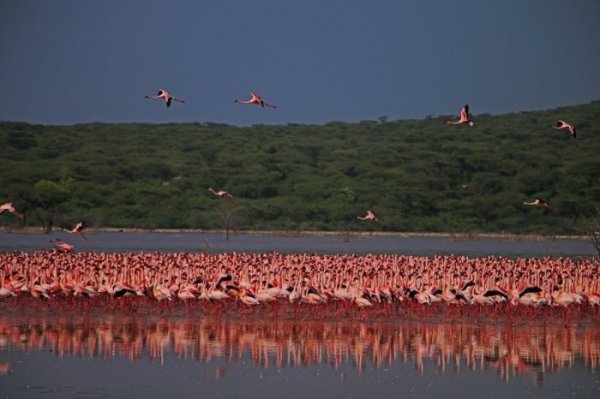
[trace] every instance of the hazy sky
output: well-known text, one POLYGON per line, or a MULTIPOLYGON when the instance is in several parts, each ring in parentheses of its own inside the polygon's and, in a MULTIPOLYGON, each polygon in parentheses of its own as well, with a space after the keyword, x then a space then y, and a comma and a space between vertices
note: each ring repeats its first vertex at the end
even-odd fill
POLYGON ((390 119, 419 118, 427 115, 456 114, 464 103, 469 103, 472 113, 500 113, 549 108, 600 99, 600 0, 581 0, 345 0, 191 0, 187 1, 121 0, 86 1, 74 0, 0 0, 0 119, 38 123, 65 124, 85 122, 160 122, 209 121, 240 125, 294 123, 322 123, 335 120, 352 122, 387 115, 390 119), (155 94, 162 87, 188 102, 167 109, 163 102, 144 100, 144 94, 155 94), (234 104, 234 98, 246 99, 253 90, 267 101, 279 105, 277 110, 234 104))

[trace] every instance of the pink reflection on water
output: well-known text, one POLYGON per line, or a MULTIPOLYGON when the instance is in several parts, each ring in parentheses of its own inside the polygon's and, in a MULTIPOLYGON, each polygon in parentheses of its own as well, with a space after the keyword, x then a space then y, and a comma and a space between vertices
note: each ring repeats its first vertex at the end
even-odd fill
MULTIPOLYGON (((263 367, 308 367, 314 364, 327 364, 337 370, 343 363, 352 363, 359 374, 367 367, 386 367, 396 362, 411 363, 420 374, 432 363, 441 372, 468 370, 495 370, 502 380, 507 381, 516 375, 529 375, 535 382, 541 382, 545 373, 554 372, 573 366, 576 357, 580 357, 585 367, 595 371, 600 364, 600 328, 593 323, 586 326, 567 326, 560 324, 533 326, 519 326, 508 324, 493 324, 471 325, 456 323, 378 323, 299 321, 268 321, 213 319, 194 320, 186 318, 142 317, 121 314, 96 316, 90 315, 60 314, 52 315, 0 316, 0 352, 49 350, 60 357, 75 356, 109 358, 120 355, 133 361, 146 357, 164 364, 167 352, 173 352, 179 359, 190 359, 207 363, 220 358, 230 364, 250 358, 254 364, 263 367)), ((217 366, 211 378, 217 379, 226 377, 226 366, 217 366)), ((0 363, 0 375, 8 374, 11 367, 9 362, 0 363)))
POLYGON ((12 367, 10 362, 6 361, 4 362, 0 362, 0 376, 4 376, 9 374, 12 370, 12 367))

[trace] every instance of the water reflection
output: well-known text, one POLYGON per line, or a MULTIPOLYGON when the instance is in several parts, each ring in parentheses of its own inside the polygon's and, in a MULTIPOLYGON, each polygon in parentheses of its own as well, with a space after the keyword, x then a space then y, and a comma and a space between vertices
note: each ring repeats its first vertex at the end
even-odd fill
MULTIPOLYGON (((7 353, 19 351, 49 351, 60 357, 71 356, 110 358, 116 356, 126 357, 132 361, 146 357, 164 364, 166 352, 173 352, 178 358, 209 362, 220 358, 225 365, 249 359, 255 364, 264 367, 307 367, 313 364, 327 364, 336 369, 342 364, 350 362, 359 374, 367 367, 381 368, 396 362, 410 363, 421 373, 433 364, 443 373, 450 371, 460 372, 463 367, 472 370, 496 370, 500 378, 506 381, 519 374, 527 374, 536 382, 542 382, 545 373, 554 372, 573 366, 575 358, 581 358, 586 369, 596 370, 600 362, 600 328, 593 323, 587 327, 567 326, 561 324, 538 326, 490 325, 392 323, 310 322, 237 320, 200 320, 141 317, 118 315, 89 316, 64 315, 60 316, 0 316, 0 357, 5 358, 7 353)), ((212 378, 225 378, 227 368, 217 365, 212 378)), ((1 362, 0 375, 6 375, 12 370, 10 362, 1 362)))

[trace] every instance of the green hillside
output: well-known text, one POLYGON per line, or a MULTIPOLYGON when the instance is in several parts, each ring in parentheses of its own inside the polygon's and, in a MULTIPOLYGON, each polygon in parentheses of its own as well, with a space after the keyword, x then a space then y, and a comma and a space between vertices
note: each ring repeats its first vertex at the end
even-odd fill
MULTIPOLYGON (((26 216, 25 225, 41 225, 54 218, 56 226, 83 219, 96 226, 158 228, 222 228, 226 224, 239 229, 298 229, 469 232, 572 233, 581 215, 593 215, 600 202, 600 100, 587 104, 550 110, 501 115, 474 115, 475 127, 445 125, 445 120, 456 116, 431 117, 422 120, 334 122, 323 125, 295 125, 238 127, 213 123, 179 124, 88 124, 68 126, 46 126, 9 122, 0 122, 0 202, 12 201, 26 216), (565 132, 549 128, 560 118, 577 125, 578 136, 575 140, 565 132), (552 212, 524 206, 521 202, 540 196, 559 210, 552 212), (229 190, 235 197, 233 202, 214 197, 206 189, 229 190), (380 220, 374 224, 355 219, 372 208, 380 220)), ((17 219, 3 214, 0 218, 2 226, 17 226, 17 219)))

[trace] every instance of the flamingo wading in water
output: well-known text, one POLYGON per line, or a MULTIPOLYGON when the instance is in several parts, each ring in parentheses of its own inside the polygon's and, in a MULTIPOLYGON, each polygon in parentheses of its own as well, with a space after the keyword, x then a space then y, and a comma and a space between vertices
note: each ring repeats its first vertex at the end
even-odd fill
POLYGON ((152 96, 146 96, 143 98, 150 99, 162 99, 167 102, 166 103, 166 107, 170 107, 171 103, 173 100, 181 103, 185 103, 185 101, 181 99, 175 97, 170 94, 171 93, 166 90, 162 89, 160 89, 157 94, 158 95, 152 96))

